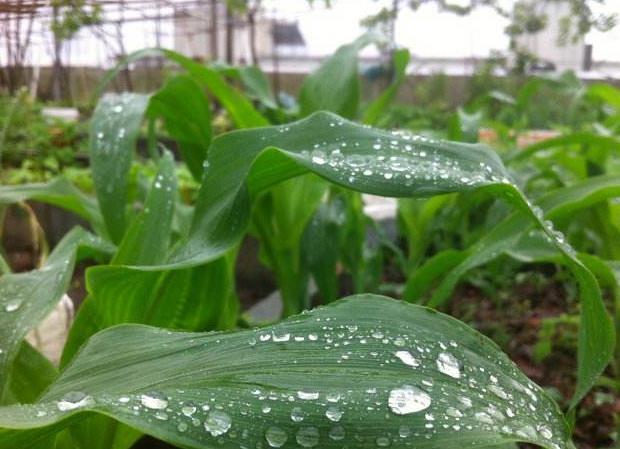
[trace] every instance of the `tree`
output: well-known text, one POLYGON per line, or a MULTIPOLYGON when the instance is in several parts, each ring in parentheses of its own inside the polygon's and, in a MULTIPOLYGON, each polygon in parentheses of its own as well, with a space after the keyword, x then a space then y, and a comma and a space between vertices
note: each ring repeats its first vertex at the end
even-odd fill
POLYGON ((54 99, 58 100, 66 96, 67 92, 67 75, 64 70, 62 62, 62 50, 64 42, 70 39, 83 27, 97 24, 101 22, 101 18, 102 10, 101 5, 95 2, 91 4, 87 4, 86 0, 51 0, 52 14, 51 30, 53 35, 54 45, 54 59, 52 77, 52 95, 54 99))

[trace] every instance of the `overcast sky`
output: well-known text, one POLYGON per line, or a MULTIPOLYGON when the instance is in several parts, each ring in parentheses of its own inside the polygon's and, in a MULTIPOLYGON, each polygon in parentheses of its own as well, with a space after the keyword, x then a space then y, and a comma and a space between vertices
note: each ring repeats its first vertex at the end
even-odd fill
MULTIPOLYGON (((415 12, 407 8, 400 15, 396 29, 396 38, 399 45, 409 48, 415 55, 443 57, 488 56, 491 50, 506 50, 509 42, 503 31, 508 22, 489 8, 479 8, 470 15, 462 17, 446 12, 439 12, 435 5, 428 3, 415 12)), ((311 54, 329 54, 341 44, 352 40, 363 32, 360 22, 363 18, 379 10, 382 6, 392 4, 387 0, 334 0, 331 10, 321 6, 321 0, 315 0, 316 5, 310 8, 306 0, 265 0, 267 12, 298 20, 311 54)), ((620 60, 620 26, 608 33, 592 32, 585 41, 594 45, 595 60, 620 60)), ((600 7, 600 11, 620 13, 620 0, 608 0, 608 6, 600 7)), ((505 0, 504 5, 508 7, 515 1, 505 0)))
MULTIPOLYGON (((449 57, 488 56, 491 50, 506 51, 508 44, 504 31, 507 21, 488 8, 480 8, 468 16, 461 17, 445 12, 439 12, 435 5, 426 5, 414 12, 406 8, 399 18, 396 29, 396 37, 398 45, 409 48, 414 55, 426 57, 449 57)), ((333 5, 331 9, 324 8, 322 0, 315 0, 315 6, 311 8, 306 0, 264 0, 266 14, 298 22, 310 55, 319 56, 331 54, 337 47, 356 38, 364 31, 360 24, 361 19, 379 10, 381 6, 391 4, 391 0, 332 0, 333 5)), ((81 31, 79 37, 72 42, 65 57, 70 63, 78 65, 110 65, 110 60, 104 46, 87 31, 81 31)), ((620 26, 608 33, 591 32, 586 38, 586 42, 594 45, 594 60, 620 61, 620 26)), ((155 46, 154 23, 131 22, 124 27, 125 45, 128 52, 142 48, 155 46)), ((35 47, 31 55, 31 63, 47 65, 51 63, 50 38, 40 33, 35 40, 35 47)), ((163 37, 162 46, 173 48, 173 28, 170 22, 162 26, 163 37)), ((609 0, 605 10, 620 12, 620 0, 609 0)), ((503 0, 507 7, 515 0, 503 0)), ((131 17, 132 12, 127 10, 124 17, 131 17)), ((48 29, 48 25, 40 24, 40 29, 48 29)), ((114 36, 114 29, 110 26, 109 34, 114 36)), ((146 13, 142 10, 132 14, 146 13)))

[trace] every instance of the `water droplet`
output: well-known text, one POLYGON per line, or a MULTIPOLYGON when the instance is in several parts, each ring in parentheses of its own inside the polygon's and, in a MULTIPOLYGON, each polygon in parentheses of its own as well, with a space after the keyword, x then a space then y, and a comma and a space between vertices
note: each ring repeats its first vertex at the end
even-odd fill
POLYGON ((331 392, 333 393, 328 393, 326 396, 327 401, 329 402, 336 403, 340 400, 341 396, 339 393, 337 393, 331 392))
POLYGON ((315 341, 319 338, 318 337, 316 334, 312 334, 312 333, 308 335, 308 339, 311 341, 315 341))
POLYGON ((328 435, 332 440, 337 441, 344 439, 345 435, 345 430, 342 426, 338 425, 331 428, 328 434, 328 435))
POLYGON ((390 441, 388 437, 378 437, 377 436, 376 441, 377 446, 382 447, 386 447, 390 445, 390 441))
POLYGON ((303 421, 304 417, 304 413, 300 407, 294 407, 291 411, 291 420, 295 422, 299 422, 303 421))
POLYGON ((205 429, 213 436, 219 436, 224 434, 231 428, 232 421, 229 415, 221 411, 216 410, 209 413, 204 423, 205 429))
POLYGON ((446 414, 449 416, 456 418, 461 418, 463 415, 463 413, 459 410, 453 407, 448 407, 446 410, 446 414))
POLYGON ((314 392, 298 391, 297 394, 298 398, 304 400, 315 400, 319 398, 319 394, 318 392, 314 392))
POLYGON ((461 369, 460 362, 451 353, 443 352, 438 355, 436 362, 438 370, 443 373, 449 376, 457 379, 461 377, 461 369))
POLYGON ((275 342, 284 342, 289 341, 290 337, 290 333, 287 333, 279 335, 273 334, 272 339, 275 342))
POLYGON ((21 307, 22 303, 22 301, 18 299, 14 299, 12 300, 11 300, 6 303, 4 308, 6 312, 13 312, 17 310, 21 307))
POLYGON ((154 415, 156 419, 164 421, 168 420, 168 414, 165 412, 161 410, 157 410, 154 415))
POLYGON ((493 425, 494 423, 493 419, 487 413, 483 412, 478 412, 474 414, 474 418, 478 421, 485 424, 493 425))
POLYGON ((85 393, 76 391, 65 394, 62 399, 56 404, 59 411, 69 411, 84 407, 88 405, 92 405, 94 402, 93 398, 85 393))
POLYGON ((389 394, 388 405, 393 413, 401 415, 418 412, 424 410, 430 406, 431 402, 431 398, 428 394, 416 387, 408 385, 404 385, 401 387, 391 390, 389 394))
POLYGON ((197 407, 195 405, 191 404, 185 404, 181 409, 182 414, 185 416, 190 417, 197 411, 197 407))
POLYGON ((501 387, 497 385, 493 384, 489 385, 488 389, 494 394, 501 399, 507 400, 509 397, 505 390, 501 387))
POLYGON ((268 428, 265 434, 265 437, 268 443, 271 447, 278 448, 282 446, 287 442, 288 436, 284 430, 278 427, 273 426, 268 428))
POLYGON ((307 427, 299 430, 296 435, 296 440, 298 444, 304 447, 309 448, 313 447, 317 445, 319 441, 319 432, 317 428, 313 427, 307 427))
POLYGON ((165 409, 168 405, 168 402, 166 398, 158 393, 150 393, 141 395, 140 400, 143 406, 150 409, 159 410, 165 409))
POLYGON ((402 438, 406 438, 410 436, 410 428, 407 426, 403 425, 399 427, 399 436, 402 438))
POLYGON ((551 439, 553 436, 553 434, 551 430, 547 425, 543 424, 542 424, 537 427, 538 431, 543 438, 547 439, 551 439))
POLYGON ((186 423, 182 422, 183 423, 179 423, 177 427, 177 430, 182 433, 186 432, 188 430, 188 426, 186 423))
POLYGON ((262 413, 267 414, 271 412, 271 407, 266 405, 264 406, 263 406, 261 410, 262 410, 262 413))
POLYGON ((312 152, 311 158, 312 162, 318 165, 322 165, 326 163, 326 157, 324 152, 317 150, 316 150, 312 152))
POLYGON ((343 413, 341 410, 334 406, 331 406, 326 410, 325 414, 328 419, 334 422, 336 422, 340 421, 341 417, 342 417, 343 413))
POLYGON ((393 354, 398 358, 405 364, 409 366, 415 367, 419 366, 419 361, 414 357, 412 355, 409 351, 403 350, 399 351, 397 351, 393 354))

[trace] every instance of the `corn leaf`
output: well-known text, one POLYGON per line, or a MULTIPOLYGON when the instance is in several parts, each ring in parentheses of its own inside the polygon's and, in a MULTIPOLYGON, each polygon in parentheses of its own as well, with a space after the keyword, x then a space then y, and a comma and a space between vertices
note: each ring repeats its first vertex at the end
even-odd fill
MULTIPOLYGON (((466 272, 495 258, 501 254, 514 248, 531 228, 530 220, 522 213, 517 212, 506 219, 465 251, 456 253, 452 250, 445 254, 441 253, 432 258, 408 280, 404 295, 410 301, 417 301, 434 280, 443 275, 443 278, 429 300, 429 305, 436 307, 445 302, 452 293, 458 281, 466 272)), ((578 358, 578 383, 571 403, 573 407, 589 390, 612 356, 615 343, 615 332, 610 318, 601 299, 598 285, 590 273, 587 280, 577 275, 580 286, 582 306, 578 358)), ((567 216, 606 199, 620 195, 620 178, 616 176, 601 176, 591 178, 579 184, 561 189, 544 196, 538 203, 546 219, 555 219, 567 216)), ((565 264, 574 271, 574 255, 573 258, 564 258, 565 264)), ((556 234, 556 238, 564 239, 562 235, 556 234)))
MULTIPOLYGON (((47 425, 57 429, 63 422, 92 412, 104 414, 143 432, 187 448, 233 447, 263 445, 273 447, 341 447, 348 444, 360 448, 381 446, 443 448, 477 447, 523 441, 554 449, 571 447, 568 426, 554 401, 516 368, 494 343, 457 320, 425 308, 366 294, 346 299, 266 328, 228 333, 177 333, 144 326, 126 325, 108 329, 94 336, 36 404, 0 407, 0 427, 44 431, 47 425)), ((4 444, 12 437, 9 432, 3 440, 4 444)))
POLYGON ((75 228, 66 235, 52 252, 44 265, 40 268, 29 272, 5 274, 0 278, 0 386, 1 392, 6 390, 8 385, 7 378, 11 366, 26 334, 38 324, 53 308, 65 292, 71 279, 77 255, 78 248, 83 247, 99 252, 111 252, 109 245, 80 228, 75 228))

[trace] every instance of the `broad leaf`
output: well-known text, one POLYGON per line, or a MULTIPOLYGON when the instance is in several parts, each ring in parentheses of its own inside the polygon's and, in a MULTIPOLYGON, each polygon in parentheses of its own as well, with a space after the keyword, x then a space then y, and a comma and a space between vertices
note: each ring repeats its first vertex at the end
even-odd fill
POLYGON ((371 43, 374 39, 373 35, 365 34, 352 43, 341 47, 329 58, 323 63, 317 71, 305 78, 300 89, 299 100, 301 116, 306 116, 321 109, 336 113, 347 118, 355 118, 358 112, 360 93, 360 86, 358 62, 358 52, 371 43))
POLYGON ((203 88, 190 75, 184 74, 173 77, 156 93, 151 98, 149 106, 149 115, 163 118, 169 135, 175 140, 186 164, 195 179, 200 180, 202 176, 204 162, 212 136, 211 121, 211 114, 209 100, 203 88))
MULTIPOLYGON (((452 293, 459 280, 466 272, 491 260, 503 253, 512 249, 531 227, 531 222, 523 213, 515 213, 507 218, 464 252, 451 251, 439 254, 432 258, 409 279, 404 295, 408 300, 417 301, 427 288, 440 276, 444 275, 428 304, 437 307, 447 300, 452 293)), ((572 400, 573 406, 587 393, 612 356, 615 343, 614 328, 600 296, 600 291, 595 279, 584 279, 578 276, 581 287, 581 299, 582 303, 578 358, 578 384, 572 400)), ((561 189, 547 195, 539 200, 540 215, 544 214, 546 219, 554 219, 569 215, 603 200, 620 195, 620 178, 616 176, 602 176, 591 178, 577 185, 561 189)), ((570 269, 575 270, 569 259, 565 257, 565 263, 570 269)), ((564 240, 562 234, 556 233, 555 237, 564 240)))
POLYGON ((109 329, 93 337, 37 404, 0 407, 0 426, 24 429, 51 426, 88 411, 106 414, 141 431, 181 446, 195 448, 255 446, 341 448, 344 444, 361 448, 392 447, 453 448, 485 446, 524 441, 552 449, 571 447, 568 428, 557 405, 542 390, 523 375, 495 344, 459 321, 425 308, 370 295, 349 298, 267 328, 229 333, 177 333, 143 326, 127 325, 109 329))
POLYGON ((171 50, 151 48, 138 51, 129 55, 106 75, 97 92, 95 98, 99 97, 101 93, 124 66, 145 57, 164 57, 180 65, 200 84, 207 88, 212 95, 224 106, 237 126, 241 128, 264 126, 268 125, 268 121, 255 109, 250 101, 239 91, 227 83, 216 69, 196 62, 189 58, 171 50))
POLYGON ((76 227, 65 236, 50 255, 45 264, 39 269, 27 272, 6 274, 0 277, 0 389, 6 388, 8 371, 26 334, 38 324, 43 318, 49 314, 66 290, 71 279, 79 247, 90 248, 97 252, 111 252, 110 245, 93 236, 82 229, 76 227))
POLYGON ((90 132, 90 158, 95 189, 102 215, 111 239, 115 243, 119 242, 124 234, 126 226, 126 212, 125 207, 127 200, 128 176, 140 127, 150 99, 150 95, 129 93, 119 94, 106 94, 99 102, 93 116, 90 132))
POLYGON ((0 186, 0 205, 6 205, 28 200, 33 200, 54 205, 72 212, 81 217, 87 220, 96 228, 103 229, 103 222, 96 201, 79 190, 64 178, 57 178, 47 183, 42 183, 0 186))

